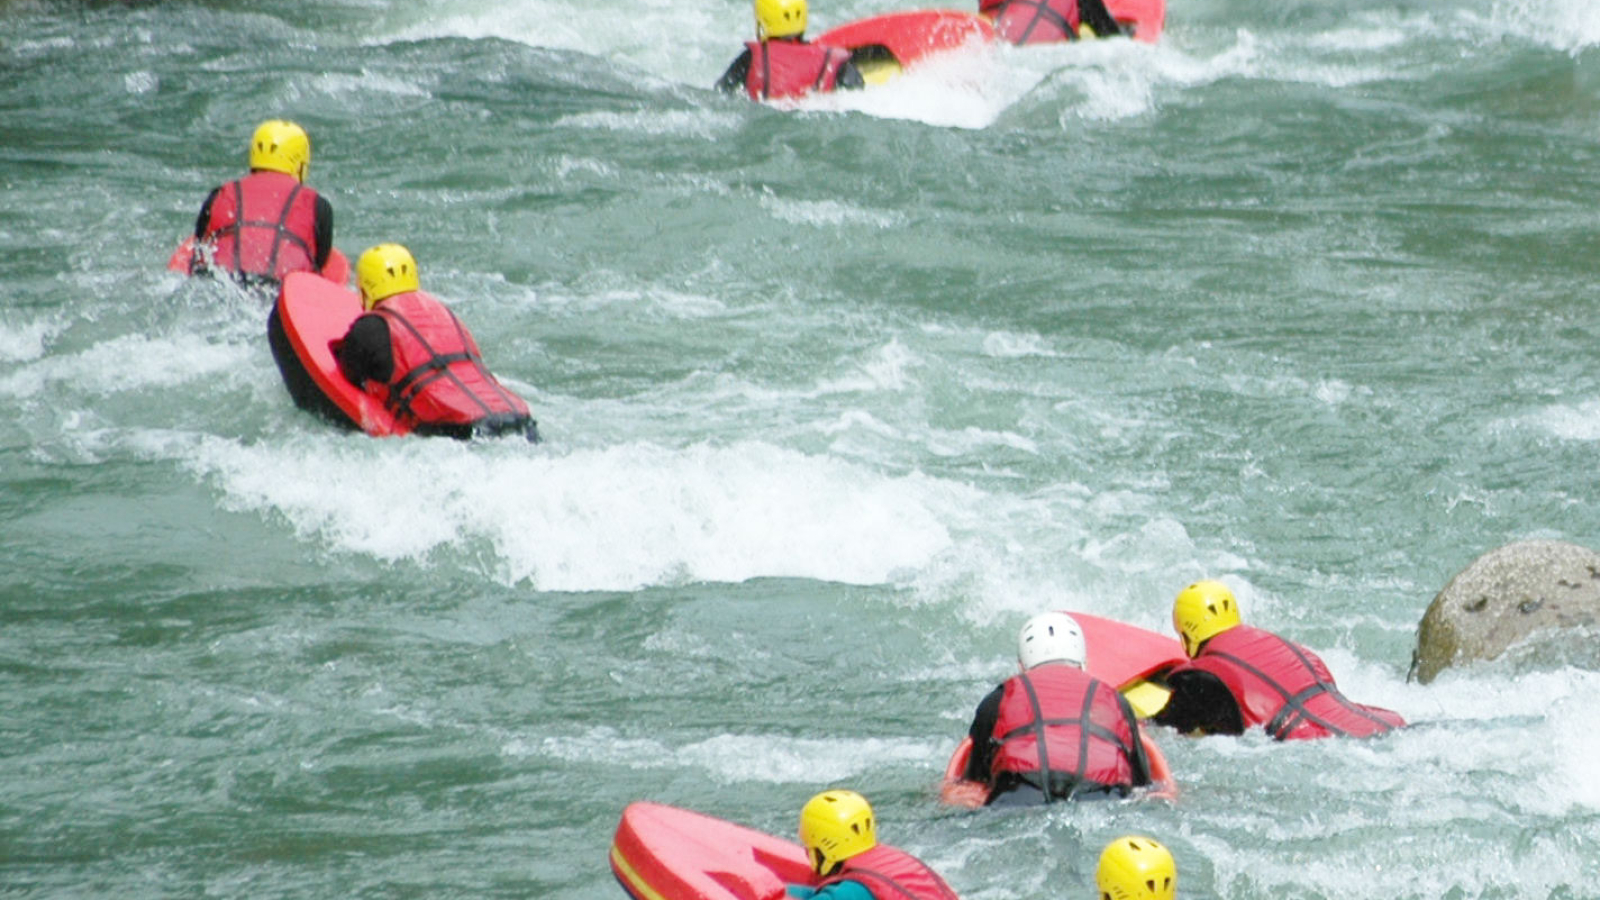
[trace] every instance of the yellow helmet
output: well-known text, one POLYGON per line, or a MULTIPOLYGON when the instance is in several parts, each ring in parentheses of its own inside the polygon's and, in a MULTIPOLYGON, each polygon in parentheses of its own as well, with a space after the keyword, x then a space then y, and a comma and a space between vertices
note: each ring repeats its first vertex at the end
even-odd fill
POLYGON ((1176 868, 1172 855, 1162 844, 1147 837, 1130 835, 1118 838, 1107 845, 1100 856, 1096 871, 1096 879, 1100 900, 1173 900, 1177 881, 1176 868))
POLYGON ((800 37, 805 30, 807 23, 807 0, 754 0, 758 39, 800 37))
POLYGON ((1202 643, 1217 634, 1240 625, 1241 621, 1237 603, 1231 590, 1220 581, 1204 580, 1189 585, 1175 597, 1172 613, 1173 626, 1182 639, 1187 654, 1191 657, 1196 655, 1202 643))
POLYGON ((802 807, 799 824, 799 838, 812 862, 814 870, 820 875, 832 874, 842 862, 876 846, 875 828, 872 808, 863 796, 851 790, 829 790, 816 795, 802 807))
POLYGON ((269 120, 258 126, 251 140, 249 156, 249 165, 252 170, 268 170, 290 175, 302 182, 306 180, 311 154, 310 140, 305 130, 295 123, 281 120, 269 120))
POLYGON ((416 263, 411 253, 403 246, 393 243, 378 244, 363 252, 357 263, 357 278, 361 292, 364 307, 370 311, 380 302, 399 293, 420 290, 419 277, 416 263))

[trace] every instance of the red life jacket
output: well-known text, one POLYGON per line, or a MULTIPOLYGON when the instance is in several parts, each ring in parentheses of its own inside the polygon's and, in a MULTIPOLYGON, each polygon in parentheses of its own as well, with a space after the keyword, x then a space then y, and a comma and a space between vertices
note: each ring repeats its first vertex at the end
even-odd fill
POLYGON ((852 58, 849 50, 796 40, 770 40, 746 43, 751 53, 750 64, 746 74, 746 87, 750 97, 757 100, 798 97, 814 91, 830 91, 835 88, 839 71, 852 58))
POLYGON ((1321 738, 1336 735, 1362 737, 1383 733, 1406 723, 1395 711, 1350 702, 1337 688, 1327 666, 1312 651, 1262 629, 1240 624, 1207 639, 1194 659, 1173 669, 1171 674, 1187 670, 1199 670, 1213 674, 1223 682, 1237 702, 1245 729, 1259 724, 1276 740, 1321 738))
POLYGON ((496 380, 483 364, 478 347, 465 327, 445 305, 426 293, 419 291, 399 294, 386 299, 373 310, 388 322, 394 367, 388 383, 371 388, 396 416, 417 425, 468 425, 488 419, 523 418, 530 414, 525 403, 496 380))
MULTIPOLYGON (((993 775, 1042 773, 1063 776, 1067 789, 1082 784, 1093 786, 1134 786, 1149 783, 1148 773, 1135 764, 1136 727, 1132 716, 1113 687, 1074 667, 1061 663, 1048 663, 1011 677, 1005 683, 992 737, 999 742, 992 761, 993 775)), ((1058 780, 1046 776, 1035 786, 1044 789, 1047 783, 1058 780)), ((1047 789, 1047 796, 1058 793, 1047 789)))
MULTIPOLYGON (((316 270, 315 225, 317 192, 287 174, 262 170, 223 185, 214 198, 202 239, 211 245, 210 264, 229 271, 281 280, 288 272, 316 270)), ((198 252, 190 269, 207 264, 198 252)))
POLYGON ((986 0, 980 4, 980 13, 991 16, 996 35, 1014 44, 1026 44, 1077 40, 1080 21, 1078 0, 986 0))
POLYGON ((956 894, 941 877, 924 863, 904 851, 885 845, 879 844, 846 860, 838 873, 820 881, 818 888, 846 880, 855 881, 865 886, 876 900, 960 900, 956 894))

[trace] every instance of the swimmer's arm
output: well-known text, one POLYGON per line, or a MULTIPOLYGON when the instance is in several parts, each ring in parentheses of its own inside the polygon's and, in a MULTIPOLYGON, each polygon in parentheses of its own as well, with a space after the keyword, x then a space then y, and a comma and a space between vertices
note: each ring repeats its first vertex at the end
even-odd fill
POLYGON ((748 46, 740 56, 736 58, 714 86, 717 90, 730 93, 735 93, 744 89, 749 67, 752 60, 752 54, 748 46))
POLYGON ((1154 722, 1174 728, 1181 732, 1195 734, 1239 734, 1243 732, 1242 717, 1237 701, 1218 677, 1211 673, 1199 670, 1182 670, 1171 673, 1167 680, 1173 691, 1167 704, 1153 718, 1154 722))

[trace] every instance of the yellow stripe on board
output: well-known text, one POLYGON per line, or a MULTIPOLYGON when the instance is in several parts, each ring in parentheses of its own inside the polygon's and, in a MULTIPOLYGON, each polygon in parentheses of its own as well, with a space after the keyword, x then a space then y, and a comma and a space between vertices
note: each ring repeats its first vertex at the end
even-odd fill
POLYGON ((880 85, 890 80, 902 72, 902 66, 895 60, 891 58, 883 60, 874 60, 857 64, 857 68, 861 73, 866 84, 873 86, 880 85))
POLYGON ((1159 712, 1166 704, 1171 692, 1169 688, 1144 680, 1140 680, 1123 688, 1121 692, 1128 700, 1135 714, 1140 718, 1149 718, 1159 712))
POLYGON ((623 875, 632 889, 631 893, 643 900, 668 900, 642 879, 625 858, 618 847, 614 844, 611 850, 610 859, 615 869, 623 875))

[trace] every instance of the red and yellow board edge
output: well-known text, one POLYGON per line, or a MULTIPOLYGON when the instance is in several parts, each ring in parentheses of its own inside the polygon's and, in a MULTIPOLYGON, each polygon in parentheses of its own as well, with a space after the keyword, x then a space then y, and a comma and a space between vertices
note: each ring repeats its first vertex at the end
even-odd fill
POLYGON ((651 801, 634 801, 623 810, 609 855, 612 871, 620 885, 636 900, 780 900, 787 884, 815 885, 817 880, 806 861, 805 853, 799 844, 704 814, 651 801))
POLYGON ((381 437, 405 434, 410 429, 393 416, 379 400, 351 383, 340 372, 330 343, 343 337, 350 325, 363 311, 359 295, 353 291, 313 273, 302 272, 286 275, 276 306, 277 314, 290 348, 316 388, 358 428, 371 436, 381 437))

